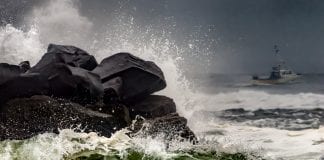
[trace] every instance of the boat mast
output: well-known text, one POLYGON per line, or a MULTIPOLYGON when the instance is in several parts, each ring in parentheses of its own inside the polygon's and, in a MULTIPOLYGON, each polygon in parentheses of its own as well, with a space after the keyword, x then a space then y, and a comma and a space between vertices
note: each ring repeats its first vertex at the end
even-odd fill
POLYGON ((279 70, 280 70, 280 69, 285 63, 279 54, 279 50, 280 52, 278 45, 274 45, 274 49, 275 55, 277 62, 277 66, 279 70))

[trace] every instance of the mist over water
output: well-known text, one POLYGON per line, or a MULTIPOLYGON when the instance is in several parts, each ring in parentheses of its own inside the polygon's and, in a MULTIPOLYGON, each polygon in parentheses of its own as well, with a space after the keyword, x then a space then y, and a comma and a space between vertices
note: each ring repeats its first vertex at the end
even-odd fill
MULTIPOLYGON (((270 158, 284 157, 288 159, 293 159, 299 156, 305 159, 311 158, 317 158, 323 154, 323 144, 312 145, 313 141, 324 139, 323 127, 298 132, 294 132, 272 128, 260 128, 228 122, 204 114, 204 118, 195 116, 198 111, 208 111, 212 112, 235 108, 242 108, 250 110, 276 108, 324 108, 324 97, 321 86, 323 77, 313 78, 306 78, 307 85, 301 83, 278 87, 270 86, 256 87, 249 84, 250 75, 233 75, 226 77, 219 75, 207 74, 210 65, 215 66, 221 70, 226 70, 226 57, 209 56, 217 52, 213 47, 218 44, 218 39, 208 37, 208 32, 214 32, 210 26, 202 26, 180 43, 174 36, 177 28, 181 27, 173 17, 163 17, 159 23, 149 24, 143 24, 132 15, 121 11, 120 6, 114 10, 108 20, 104 19, 100 26, 91 19, 80 12, 80 1, 74 0, 50 0, 39 5, 30 10, 18 27, 8 24, 0 28, 0 61, 15 64, 28 59, 32 65, 38 61, 46 50, 48 43, 74 45, 88 51, 96 57, 99 62, 104 58, 119 52, 129 52, 144 59, 153 61, 163 70, 167 83, 167 88, 157 93, 171 97, 175 100, 178 112, 189 120, 189 125, 201 139, 210 139, 217 144, 218 149, 226 149, 232 151, 249 149, 259 152, 270 158), (197 75, 196 71, 200 73, 197 77, 191 75, 197 75)), ((114 149, 118 147, 122 150, 129 147, 129 143, 146 144, 143 148, 149 148, 145 151, 163 152, 165 157, 167 153, 161 141, 154 141, 150 139, 127 139, 123 133, 117 133, 116 137, 108 139, 94 135, 78 134, 66 130, 58 136, 47 134, 39 136, 22 146, 23 152, 35 152, 34 155, 39 154, 38 150, 48 153, 44 148, 53 147, 59 153, 56 159, 60 159, 63 155, 77 152, 73 146, 76 142, 71 142, 69 136, 82 136, 89 142, 93 141, 107 144, 108 146, 98 147, 104 150, 110 147, 114 149), (115 140, 126 146, 109 146, 115 140), (55 142, 52 146, 47 142, 48 138, 55 142)), ((8 154, 8 159, 12 158, 12 151, 2 153, 0 148, 0 155, 8 154)), ((10 149, 11 141, 5 148, 10 149)), ((90 148, 86 144, 81 147, 90 148)), ((222 53, 227 50, 217 50, 222 53)), ((184 145, 180 147, 188 147, 184 145)))

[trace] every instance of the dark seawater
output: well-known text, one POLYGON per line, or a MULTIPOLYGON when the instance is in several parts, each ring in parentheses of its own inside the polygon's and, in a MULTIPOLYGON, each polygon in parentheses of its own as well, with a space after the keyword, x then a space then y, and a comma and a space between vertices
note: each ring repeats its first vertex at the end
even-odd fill
POLYGON ((288 94, 309 93, 313 93, 324 94, 324 74, 303 74, 301 78, 295 81, 289 83, 277 85, 253 85, 251 82, 252 74, 238 74, 234 75, 220 74, 210 74, 206 75, 198 76, 198 75, 191 77, 197 86, 200 91, 212 94, 224 92, 230 92, 237 91, 242 89, 248 90, 263 91, 274 94, 288 94))
POLYGON ((204 107, 197 109, 192 115, 194 123, 193 127, 197 133, 218 141, 226 146, 237 145, 241 148, 252 148, 264 153, 265 157, 272 159, 319 159, 324 152, 324 74, 304 74, 301 79, 286 84, 274 85, 253 85, 251 82, 251 75, 246 74, 236 75, 214 74, 195 76, 191 77, 195 83, 198 92, 204 95, 201 103, 204 103, 204 107), (204 97, 208 95, 209 99, 204 97))

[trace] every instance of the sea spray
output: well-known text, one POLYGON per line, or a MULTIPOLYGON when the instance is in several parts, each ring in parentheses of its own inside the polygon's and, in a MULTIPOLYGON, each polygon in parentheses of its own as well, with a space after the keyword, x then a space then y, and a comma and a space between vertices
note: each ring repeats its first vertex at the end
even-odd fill
POLYGON ((61 130, 60 134, 45 133, 24 141, 5 141, 1 142, 1 153, 0 157, 3 157, 8 160, 15 159, 38 160, 60 160, 77 153, 84 151, 95 151, 99 153, 108 153, 114 151, 122 151, 126 149, 130 146, 130 138, 125 134, 125 130, 122 130, 115 133, 111 138, 101 137, 94 133, 77 133, 70 129, 61 130))
POLYGON ((94 24, 86 17, 80 14, 79 10, 77 6, 78 0, 49 0, 43 2, 41 6, 33 8, 25 17, 22 25, 28 30, 32 26, 38 29, 39 32, 38 37, 43 44, 47 46, 47 44, 51 43, 60 44, 66 44, 78 46, 82 46, 83 49, 88 50, 92 40, 93 32, 92 28, 94 24))
POLYGON ((247 153, 241 154, 228 154, 220 152, 215 152, 215 148, 219 148, 215 143, 194 145, 192 143, 180 141, 173 141, 168 148, 164 140, 158 137, 154 138, 150 137, 136 137, 130 138, 127 134, 127 130, 121 130, 115 133, 111 138, 101 137, 94 133, 77 133, 70 129, 65 129, 61 130, 60 134, 44 133, 30 139, 21 141, 11 140, 4 141, 0 143, 0 157, 5 160, 19 159, 30 160, 51 160, 74 159, 90 157, 96 156, 96 157, 120 159, 130 159, 134 158, 145 159, 159 159, 163 160, 172 159, 179 159, 183 158, 192 160, 201 158, 208 159, 218 159, 234 157, 238 157, 244 160, 249 158, 260 159, 254 154, 247 153))
POLYGON ((16 28, 9 24, 5 26, 0 27, 0 61, 13 64, 17 64, 24 60, 28 60, 32 63, 30 64, 35 64, 41 57, 44 51, 43 43, 40 41, 39 37, 39 33, 36 27, 35 26, 31 26, 30 30, 26 31, 26 32, 16 28))

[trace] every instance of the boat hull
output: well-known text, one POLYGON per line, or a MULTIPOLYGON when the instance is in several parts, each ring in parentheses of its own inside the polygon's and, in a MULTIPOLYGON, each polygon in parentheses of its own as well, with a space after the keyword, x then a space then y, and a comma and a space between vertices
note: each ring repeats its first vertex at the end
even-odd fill
POLYGON ((273 85, 274 84, 283 84, 287 83, 292 82, 300 78, 302 76, 298 75, 293 75, 295 76, 284 77, 276 79, 255 79, 251 82, 256 85, 265 84, 273 85))

